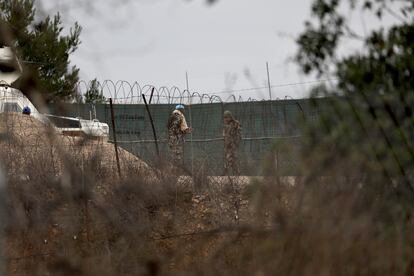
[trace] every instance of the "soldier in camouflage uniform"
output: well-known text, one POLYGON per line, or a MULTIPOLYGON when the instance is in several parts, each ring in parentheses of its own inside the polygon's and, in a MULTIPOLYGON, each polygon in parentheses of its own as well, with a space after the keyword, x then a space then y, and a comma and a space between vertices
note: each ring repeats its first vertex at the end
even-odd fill
POLYGON ((224 127, 223 131, 224 141, 225 159, 224 174, 227 175, 229 174, 229 170, 232 169, 234 175, 240 175, 239 166, 238 153, 239 145, 242 139, 241 132, 241 126, 239 121, 235 120, 230 111, 224 111, 224 127))
POLYGON ((171 160, 173 164, 178 166, 182 166, 183 159, 184 143, 184 139, 185 135, 191 133, 192 129, 187 125, 186 120, 184 114, 184 109, 185 109, 183 105, 177 105, 175 110, 171 114, 169 118, 168 125, 168 131, 169 145, 171 156, 171 160))

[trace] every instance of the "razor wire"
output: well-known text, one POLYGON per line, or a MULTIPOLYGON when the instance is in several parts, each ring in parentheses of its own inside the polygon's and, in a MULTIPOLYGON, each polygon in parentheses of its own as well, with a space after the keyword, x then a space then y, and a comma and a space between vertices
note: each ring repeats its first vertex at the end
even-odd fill
MULTIPOLYGON (((181 89, 177 86, 168 87, 166 86, 142 85, 138 82, 118 81, 106 80, 101 82, 93 81, 80 81, 77 86, 78 92, 84 99, 88 92, 94 91, 95 96, 105 96, 98 102, 85 104, 79 103, 66 106, 67 114, 59 114, 59 107, 52 108, 57 114, 88 119, 94 118, 110 126, 110 142, 114 136, 107 99, 111 98, 114 104, 115 133, 121 147, 149 163, 154 161, 154 146, 155 142, 145 107, 144 96, 150 107, 158 140, 158 146, 163 159, 169 159, 167 120, 175 104, 182 104, 191 106, 192 116, 188 116, 187 120, 194 130, 193 137, 187 140, 184 151, 184 161, 188 166, 195 161, 205 160, 217 175, 223 166, 223 112, 227 110, 232 112, 235 118, 242 123, 243 141, 240 147, 240 154, 245 172, 250 171, 253 175, 263 161, 264 156, 270 152, 275 143, 281 143, 289 145, 293 150, 291 154, 282 157, 287 167, 292 168, 291 174, 297 174, 294 163, 297 158, 301 134, 300 125, 298 120, 315 121, 320 112, 310 104, 309 99, 294 99, 288 96, 271 100, 258 100, 251 97, 244 97, 235 93, 259 91, 263 88, 249 88, 238 90, 221 91, 214 93, 200 93, 181 89), (190 157, 190 153, 193 148, 195 156, 190 157)), ((274 88, 287 86, 315 84, 325 80, 305 82, 295 84, 273 85, 274 88)))
POLYGON ((114 81, 110 80, 106 80, 101 82, 95 82, 96 87, 93 87, 92 81, 79 81, 77 85, 78 94, 84 97, 89 90, 93 89, 97 89, 101 95, 107 98, 112 98, 115 104, 144 104, 143 95, 149 99, 152 94, 152 99, 151 103, 156 104, 172 104, 179 103, 188 105, 193 104, 221 103, 230 102, 250 102, 257 101, 254 97, 244 97, 240 95, 237 98, 234 94, 230 94, 234 91, 228 91, 228 93, 218 92, 220 93, 229 95, 220 96, 214 93, 191 92, 186 89, 181 89, 176 86, 169 87, 165 86, 157 87, 153 85, 142 85, 137 82, 131 82, 123 80, 114 81))
MULTIPOLYGON (((189 91, 186 89, 182 89, 177 86, 173 86, 169 87, 165 86, 156 86, 151 84, 141 85, 138 81, 130 82, 125 80, 111 81, 113 80, 95 81, 79 81, 77 85, 77 93, 84 98, 87 92, 93 89, 106 98, 112 98, 115 104, 144 104, 143 95, 148 99, 151 97, 153 104, 177 104, 177 103, 189 105, 194 104, 251 102, 255 102, 260 100, 250 96, 235 95, 238 93, 260 91, 264 89, 273 88, 277 89, 291 87, 299 87, 309 85, 317 85, 326 82, 335 81, 335 79, 322 79, 320 80, 272 85, 265 87, 257 87, 214 92, 189 91)), ((289 95, 282 98, 276 97, 276 100, 281 100, 291 98, 289 95)))

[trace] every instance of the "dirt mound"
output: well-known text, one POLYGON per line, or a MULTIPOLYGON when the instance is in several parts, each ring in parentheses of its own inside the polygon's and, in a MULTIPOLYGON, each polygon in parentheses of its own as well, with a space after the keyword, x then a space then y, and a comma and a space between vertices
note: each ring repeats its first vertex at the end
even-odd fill
MULTIPOLYGON (((114 146, 104 141, 97 141, 59 135, 53 129, 33 118, 16 114, 0 115, 0 130, 3 135, 0 141, 0 156, 9 174, 16 176, 8 180, 8 200, 11 214, 6 243, 6 266, 9 275, 57 275, 62 263, 67 263, 79 270, 89 271, 101 268, 107 274, 100 272, 95 275, 143 275, 149 259, 164 271, 169 272, 186 271, 220 255, 223 248, 228 248, 228 240, 233 241, 233 227, 247 223, 251 218, 247 199, 237 183, 248 181, 240 178, 209 177, 203 178, 173 175, 163 172, 153 178, 144 177, 147 170, 137 170, 149 167, 137 157, 120 148, 121 167, 125 174, 122 180, 110 178, 117 175, 114 146), (79 169, 91 166, 95 170, 101 169, 110 177, 100 178, 87 174, 79 181, 80 170, 61 169, 68 163, 73 163, 79 169), (63 175, 59 184, 53 177, 63 175), (202 181, 203 185, 199 185, 196 181, 202 181)), ((229 254, 237 251, 243 248, 237 245, 229 254)), ((226 255, 223 262, 233 262, 231 258, 226 255)))
MULTIPOLYGON (((14 113, 5 113, 0 115, 0 153, 3 158, 10 173, 18 173, 23 170, 37 168, 41 171, 55 176, 61 174, 65 164, 76 164, 78 167, 83 168, 93 163, 94 170, 99 170, 106 175, 116 175, 117 170, 114 145, 102 140, 95 140, 84 137, 70 137, 59 134, 53 127, 42 122, 30 116, 14 113)), ((137 157, 119 147, 119 154, 121 170, 150 170, 149 166, 137 157)))

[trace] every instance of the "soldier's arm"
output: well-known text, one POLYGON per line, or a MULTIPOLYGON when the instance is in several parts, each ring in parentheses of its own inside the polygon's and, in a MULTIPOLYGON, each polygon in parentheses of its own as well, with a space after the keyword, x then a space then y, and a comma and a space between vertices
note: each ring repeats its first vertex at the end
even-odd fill
POLYGON ((237 144, 241 142, 242 140, 242 129, 240 124, 237 124, 235 128, 235 135, 237 143, 237 144))
POLYGON ((190 126, 189 128, 185 119, 184 115, 180 115, 180 130, 181 130, 183 134, 188 134, 192 132, 192 128, 190 126))
POLYGON ((186 129, 182 131, 184 135, 185 134, 190 134, 192 132, 192 128, 191 127, 187 127, 186 129))

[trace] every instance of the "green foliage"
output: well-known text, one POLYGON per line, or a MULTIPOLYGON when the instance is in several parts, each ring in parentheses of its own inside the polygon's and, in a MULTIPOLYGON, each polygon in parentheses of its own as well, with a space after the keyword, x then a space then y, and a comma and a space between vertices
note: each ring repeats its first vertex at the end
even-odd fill
POLYGON ((77 23, 70 29, 68 34, 63 34, 62 20, 60 14, 57 14, 52 17, 48 16, 39 20, 35 19, 36 12, 33 0, 0 0, 0 23, 10 33, 11 41, 2 43, 12 44, 16 49, 21 58, 24 62, 24 75, 30 75, 33 80, 37 83, 38 89, 42 94, 47 102, 64 101, 70 101, 76 98, 76 87, 78 80, 79 69, 74 66, 70 66, 69 56, 76 50, 80 43, 79 37, 81 32, 81 28, 77 23))
POLYGON ((96 78, 93 80, 92 80, 88 89, 84 96, 84 102, 87 104, 96 104, 105 103, 106 98, 104 96, 102 93, 102 89, 100 87, 99 83, 96 78))
MULTIPOLYGON (((411 18, 414 10, 414 2, 410 1, 382 0, 314 0, 311 9, 311 14, 315 21, 305 21, 305 31, 298 37, 297 42, 299 46, 299 50, 296 56, 296 60, 305 73, 316 73, 321 74, 326 73, 326 69, 340 61, 337 57, 337 51, 339 46, 346 38, 355 39, 364 39, 359 36, 352 30, 347 21, 345 15, 341 14, 341 3, 348 3, 350 9, 354 10, 359 9, 373 13, 380 21, 384 13, 388 13, 399 21, 408 24, 412 24, 411 18)), ((378 29, 378 33, 383 32, 378 29)))
POLYGON ((319 87, 314 90, 315 94, 330 97, 331 105, 324 111, 319 123, 308 128, 311 139, 307 141, 305 156, 319 157, 317 161, 313 160, 305 163, 308 169, 315 172, 319 167, 321 171, 330 170, 343 175, 360 177, 357 183, 361 184, 361 179, 369 186, 382 187, 377 192, 392 190, 412 199, 414 192, 412 177, 414 173, 414 124, 412 107, 414 103, 414 20, 414 2, 385 0, 369 1, 349 1, 350 8, 371 11, 380 21, 384 13, 388 13, 395 17, 398 23, 388 29, 377 29, 364 38, 357 37, 351 30, 344 16, 340 14, 340 0, 315 0, 312 7, 312 14, 317 23, 306 22, 305 30, 298 39, 299 49, 296 60, 306 74, 315 73, 322 75, 333 69, 337 82, 335 87, 319 87), (337 52, 340 45, 345 39, 362 39, 364 48, 356 53, 339 58, 337 52))

